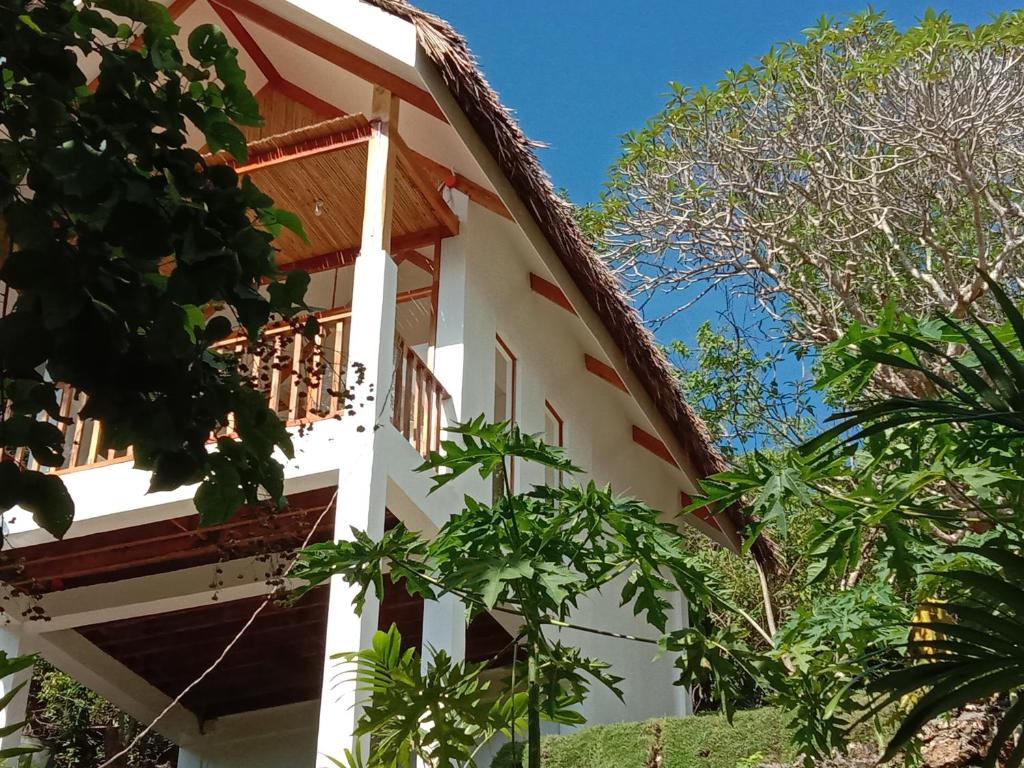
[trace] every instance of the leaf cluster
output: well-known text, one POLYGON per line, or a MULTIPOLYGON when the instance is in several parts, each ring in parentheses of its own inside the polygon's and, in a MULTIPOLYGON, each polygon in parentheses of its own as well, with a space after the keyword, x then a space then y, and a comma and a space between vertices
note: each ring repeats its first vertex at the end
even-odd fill
MULTIPOLYGON (((210 350, 238 324, 253 340, 272 316, 289 318, 303 311, 307 274, 279 277, 272 241, 282 226, 302 232, 297 217, 281 210, 247 178, 240 178, 229 164, 212 162, 192 147, 201 144, 244 161, 247 146, 239 125, 259 125, 261 118, 235 52, 218 26, 201 24, 187 36, 187 51, 178 50, 176 27, 164 6, 151 0, 96 0, 82 4, 66 0, 0 1, 0 252, 0 280, 15 301, 0 320, 0 442, 8 454, 26 448, 43 467, 59 466, 68 447, 58 428, 57 381, 88 397, 79 417, 103 423, 104 450, 133 447, 137 467, 152 472, 151 491, 200 482, 196 503, 204 523, 221 521, 243 503, 282 497, 282 470, 272 453, 292 454, 290 440, 279 419, 255 393, 232 359, 210 350), (208 438, 232 421, 238 438, 207 450, 208 438), (83 66, 99 61, 99 75, 91 84, 83 66)), ((73 503, 59 480, 6 461, 0 464, 0 508, 29 507, 42 527, 61 537, 73 519, 73 503)))

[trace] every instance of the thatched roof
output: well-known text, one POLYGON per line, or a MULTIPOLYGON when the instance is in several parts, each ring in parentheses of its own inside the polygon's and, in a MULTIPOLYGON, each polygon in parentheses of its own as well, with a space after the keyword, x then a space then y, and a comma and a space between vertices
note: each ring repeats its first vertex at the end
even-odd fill
MULTIPOLYGON (((414 25, 422 49, 437 68, 442 79, 525 205, 552 247, 625 356, 627 362, 674 433, 695 472, 704 477, 726 467, 705 426, 684 399, 666 357, 606 264, 595 254, 576 224, 569 204, 558 195, 533 151, 534 146, 484 77, 464 38, 447 22, 402 0, 363 0, 414 25)), ((772 560, 770 544, 760 540, 753 550, 761 562, 772 560)), ((728 514, 738 529, 748 523, 740 510, 732 509, 728 514)))

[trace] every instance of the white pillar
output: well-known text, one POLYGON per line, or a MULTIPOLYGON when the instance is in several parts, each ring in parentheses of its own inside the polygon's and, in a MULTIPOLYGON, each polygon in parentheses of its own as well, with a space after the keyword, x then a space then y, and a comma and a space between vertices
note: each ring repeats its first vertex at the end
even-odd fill
MULTIPOLYGON (((18 686, 24 684, 20 690, 0 713, 0 728, 5 728, 24 721, 26 717, 28 699, 32 668, 29 668, 0 680, 0 697, 6 696, 18 686)), ((0 648, 9 658, 26 655, 33 652, 29 646, 30 637, 17 625, 12 624, 0 629, 0 648)), ((0 737, 0 749, 7 749, 19 746, 22 739, 22 733, 20 729, 13 733, 0 737)))
POLYGON ((448 391, 451 396, 452 417, 457 422, 465 419, 463 406, 465 381, 464 373, 467 296, 468 243, 470 234, 467 229, 469 198, 460 191, 451 189, 452 207, 460 221, 460 234, 442 241, 440 253, 440 272, 438 290, 438 313, 434 357, 434 372, 438 380, 448 391))
POLYGON ((450 594, 444 594, 438 600, 424 600, 422 628, 422 650, 423 668, 425 669, 430 657, 429 648, 439 651, 443 650, 455 661, 464 661, 466 649, 466 633, 465 608, 461 600, 450 594))
POLYGON ((182 748, 179 748, 178 758, 176 768, 203 768, 203 759, 197 754, 182 748))
MULTIPOLYGON (((668 618, 667 627, 669 631, 678 631, 689 627, 688 612, 688 601, 683 591, 677 591, 669 598, 672 605, 668 618)), ((693 714, 692 695, 690 688, 683 686, 676 686, 672 689, 677 691, 675 698, 675 716, 687 716, 693 714)), ((678 652, 668 655, 673 663, 679 656, 678 652)), ((673 666, 673 676, 677 672, 673 666)))
MULTIPOLYGON (((350 538, 352 528, 365 531, 375 539, 383 534, 387 477, 385 459, 378 450, 379 428, 391 421, 390 392, 393 375, 397 266, 390 256, 391 204, 394 170, 394 146, 388 136, 397 119, 397 100, 379 87, 374 94, 373 132, 368 150, 362 245, 354 270, 352 313, 346 386, 355 398, 351 401, 354 414, 343 417, 335 527, 335 539, 350 538)), ((330 655, 367 648, 377 627, 379 604, 377 596, 368 594, 361 616, 357 616, 351 602, 356 591, 337 576, 330 583, 325 660, 317 745, 317 766, 330 766, 329 756, 343 761, 345 750, 354 748, 353 730, 360 714, 356 685, 330 655)))

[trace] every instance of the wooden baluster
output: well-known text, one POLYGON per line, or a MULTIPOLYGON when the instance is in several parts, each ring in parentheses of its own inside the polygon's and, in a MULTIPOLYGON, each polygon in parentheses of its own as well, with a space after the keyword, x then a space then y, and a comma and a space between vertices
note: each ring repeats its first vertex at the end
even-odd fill
POLYGON ((421 361, 417 356, 416 360, 414 401, 415 399, 415 409, 413 423, 413 444, 417 451, 422 453, 423 404, 424 371, 424 367, 421 361))
POLYGON ((290 383, 289 399, 287 420, 290 421, 299 418, 298 414, 299 392, 303 386, 302 365, 301 359, 303 338, 301 333, 295 333, 292 346, 294 351, 291 360, 289 377, 290 383))
POLYGON ((85 420, 80 415, 85 403, 85 396, 76 393, 75 400, 80 402, 75 410, 75 426, 70 458, 69 456, 68 468, 73 468, 80 465, 82 441, 85 425, 85 420))
POLYGON ((425 416, 422 439, 423 446, 420 453, 426 458, 433 447, 433 431, 434 399, 433 394, 434 388, 433 375, 427 369, 425 379, 425 416))
POLYGON ((402 427, 402 433, 407 439, 411 439, 412 431, 412 415, 414 411, 413 394, 413 380, 415 355, 413 351, 407 347, 404 374, 403 414, 402 427))
POLYGON ((303 418, 312 420, 321 418, 320 409, 320 402, 323 383, 323 373, 320 369, 323 358, 323 348, 325 337, 321 328, 313 339, 313 350, 304 376, 313 383, 306 385, 306 401, 303 410, 303 418))
POLYGON ((442 405, 441 388, 439 384, 435 388, 434 394, 435 402, 435 423, 432 450, 436 451, 440 450, 441 436, 441 425, 442 405))
POLYGON ((85 464, 95 463, 97 460, 97 455, 99 447, 101 426, 99 421, 92 420, 92 425, 89 448, 87 454, 85 464))
POLYGON ((69 424, 66 422, 71 418, 72 396, 72 390, 66 385, 60 385, 58 388, 61 394, 61 398, 59 410, 59 418, 57 422, 57 426, 62 435, 62 453, 64 457, 60 467, 50 469, 61 469, 67 467, 69 460, 68 454, 69 450, 68 442, 69 424))
POLYGON ((271 365, 271 376, 269 396, 269 407, 276 413, 280 414, 279 399, 279 393, 281 381, 281 370, 282 362, 277 337, 275 337, 271 343, 270 357, 271 365))
POLYGON ((340 394, 344 384, 344 375, 342 358, 344 317, 335 323, 333 331, 330 369, 326 372, 328 379, 328 390, 333 393, 329 395, 328 406, 331 415, 339 412, 340 394))
POLYGON ((392 417, 392 422, 397 430, 402 431, 401 418, 403 399, 403 373, 402 366, 404 358, 404 343, 401 337, 397 337, 395 345, 394 378, 394 387, 392 417))

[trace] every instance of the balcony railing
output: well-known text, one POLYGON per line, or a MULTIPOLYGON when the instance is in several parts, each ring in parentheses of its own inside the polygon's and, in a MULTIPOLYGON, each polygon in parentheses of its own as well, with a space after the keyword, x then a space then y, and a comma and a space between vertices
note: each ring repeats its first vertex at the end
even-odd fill
MULTIPOLYGON (((317 337, 311 341, 289 324, 266 329, 262 344, 253 351, 243 336, 230 336, 213 347, 236 354, 242 374, 249 376, 254 387, 265 393, 269 405, 288 426, 303 425, 330 418, 341 418, 351 406, 345 399, 344 377, 347 366, 351 312, 346 308, 317 313, 320 327, 317 337)), ((424 457, 439 448, 444 402, 449 396, 425 363, 404 340, 396 336, 392 423, 424 457)), ((59 419, 48 418, 64 435, 64 463, 58 467, 42 467, 26 449, 21 449, 11 458, 29 468, 61 473, 132 459, 131 449, 116 451, 106 446, 101 422, 79 418, 87 398, 66 385, 58 385, 59 419)), ((231 421, 218 435, 231 435, 231 421)))
POLYGON ((396 336, 394 393, 393 424, 425 458, 440 448, 440 435, 443 424, 443 406, 449 396, 427 365, 401 338, 396 336))

